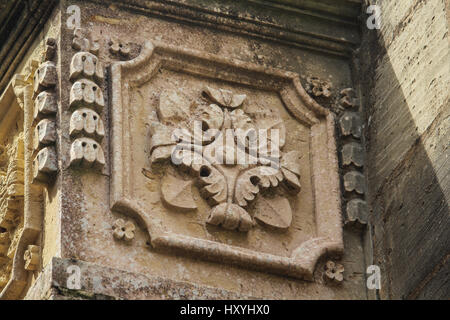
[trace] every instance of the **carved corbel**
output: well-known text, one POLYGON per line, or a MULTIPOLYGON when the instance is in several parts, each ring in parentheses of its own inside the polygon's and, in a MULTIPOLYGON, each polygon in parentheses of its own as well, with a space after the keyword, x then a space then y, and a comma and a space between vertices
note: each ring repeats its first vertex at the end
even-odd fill
POLYGON ((55 94, 51 92, 45 91, 39 94, 36 98, 34 104, 35 102, 34 113, 34 121, 38 121, 46 117, 52 116, 56 114, 57 112, 57 103, 55 94))
POLYGON ((341 96, 339 103, 345 108, 356 109, 356 111, 359 107, 359 99, 357 96, 356 91, 352 88, 348 88, 341 90, 340 94, 341 96))
POLYGON ((42 119, 37 125, 35 129, 33 146, 35 151, 45 146, 53 145, 56 141, 56 125, 55 121, 47 119, 42 119))
POLYGON ((98 55, 99 50, 100 46, 99 45, 98 40, 91 37, 86 36, 87 31, 81 28, 76 28, 74 31, 73 36, 72 47, 74 50, 81 51, 87 51, 95 55, 98 55))
POLYGON ((55 63, 51 61, 47 61, 42 63, 39 67, 35 73, 34 78, 34 97, 44 90, 52 89, 56 85, 57 81, 57 72, 55 63))
POLYGON ((40 150, 37 154, 33 162, 33 182, 39 182, 46 183, 50 182, 58 170, 57 159, 55 148, 50 146, 51 147, 46 147, 40 150))

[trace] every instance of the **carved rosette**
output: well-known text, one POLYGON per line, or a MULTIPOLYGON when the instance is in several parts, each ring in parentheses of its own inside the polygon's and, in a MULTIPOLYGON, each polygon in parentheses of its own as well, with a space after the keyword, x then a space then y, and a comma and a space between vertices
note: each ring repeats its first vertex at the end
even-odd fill
MULTIPOLYGON (((162 92, 157 109, 157 119, 150 122, 151 140, 151 164, 159 163, 170 158, 172 163, 180 170, 188 169, 195 178, 195 183, 200 189, 200 194, 212 207, 206 223, 219 226, 226 229, 247 232, 255 225, 255 220, 275 228, 285 229, 290 226, 292 219, 292 210, 288 200, 282 193, 276 194, 274 188, 281 188, 291 194, 300 193, 300 170, 298 162, 299 153, 295 151, 283 153, 279 150, 284 147, 286 131, 284 124, 278 113, 250 106, 251 114, 245 112, 242 107, 247 97, 243 94, 235 94, 228 90, 206 87, 203 93, 206 98, 195 106, 190 105, 189 101, 175 92, 162 92), (256 139, 251 152, 248 139, 256 139), (248 211, 248 207, 254 203, 253 210, 248 211), (257 142, 257 132, 261 132, 257 142), (176 136, 177 129, 180 134, 176 136)), ((187 211, 196 208, 191 192, 191 183, 166 175, 162 182, 162 197, 167 206, 177 210, 187 211)))
POLYGON ((332 93, 332 85, 330 81, 326 80, 322 80, 317 77, 308 77, 307 79, 307 83, 306 90, 309 94, 316 98, 323 97, 327 99, 331 97, 332 93))
POLYGON ((108 42, 109 50, 110 54, 116 57, 118 57, 122 59, 128 59, 130 56, 131 51, 129 43, 125 43, 123 42, 119 39, 115 38, 111 38, 108 42))
POLYGON ((73 55, 70 66, 70 79, 73 83, 70 93, 70 107, 73 111, 70 121, 70 134, 72 141, 70 152, 70 165, 74 167, 92 168, 100 171, 105 166, 105 158, 101 143, 105 133, 103 121, 101 117, 104 106, 104 99, 101 84, 104 78, 103 66, 98 57, 99 45, 96 40, 86 37, 84 30, 78 28, 74 30, 74 36, 72 44, 73 50, 80 51, 73 55))
POLYGON ((344 278, 344 269, 343 265, 340 264, 330 260, 326 262, 324 269, 325 269, 323 275, 325 282, 329 284, 340 284, 343 282, 344 278))
POLYGON ((125 221, 122 219, 118 219, 114 222, 113 227, 113 235, 115 239, 119 240, 123 240, 127 242, 131 242, 134 239, 135 235, 135 228, 136 230, 134 223, 131 221, 125 221))

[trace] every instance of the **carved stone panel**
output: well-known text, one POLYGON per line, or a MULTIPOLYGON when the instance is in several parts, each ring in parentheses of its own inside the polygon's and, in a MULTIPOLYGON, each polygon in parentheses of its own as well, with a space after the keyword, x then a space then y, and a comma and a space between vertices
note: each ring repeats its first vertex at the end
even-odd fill
POLYGON ((230 263, 243 267, 308 279, 312 279, 316 261, 325 254, 341 254, 343 249, 338 171, 334 132, 334 116, 310 98, 301 85, 297 74, 258 66, 252 64, 158 43, 145 42, 139 56, 133 60, 113 63, 111 69, 112 96, 111 117, 111 209, 133 216, 149 232, 152 246, 156 249, 173 249, 183 254, 222 263, 230 263))
MULTIPOLYGON (((42 79, 34 76, 38 65, 36 61, 30 59, 25 70, 25 74, 16 75, 10 83, 0 98, 0 299, 16 299, 22 296, 24 289, 31 280, 30 274, 39 269, 39 263, 40 247, 36 245, 39 241, 39 235, 41 231, 42 213, 42 188, 32 184, 33 176, 33 155, 36 151, 35 146, 46 148, 54 147, 43 147, 55 139, 53 123, 43 120, 38 124, 36 115, 47 108, 49 100, 43 95, 45 91, 38 95, 44 98, 44 100, 33 103, 34 79, 47 83, 48 76, 44 74, 42 79), (25 254, 31 245, 32 250, 25 254), (36 105, 38 110, 36 114, 36 105)), ((51 56, 50 52, 45 56, 51 56)))
POLYGON ((7 90, 5 94, 0 98, 0 294, 7 285, 12 275, 14 256, 19 244, 19 240, 24 226, 23 216, 24 196, 24 147, 23 124, 23 114, 12 92, 7 90))

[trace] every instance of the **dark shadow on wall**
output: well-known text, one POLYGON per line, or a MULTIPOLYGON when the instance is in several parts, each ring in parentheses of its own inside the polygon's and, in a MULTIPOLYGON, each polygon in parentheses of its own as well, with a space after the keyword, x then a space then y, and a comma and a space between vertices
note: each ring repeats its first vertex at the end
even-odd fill
MULTIPOLYGON (((450 197, 450 156, 449 143, 450 139, 449 104, 448 96, 443 105, 439 106, 440 111, 427 130, 419 135, 410 110, 413 106, 409 106, 386 51, 386 44, 379 32, 363 28, 364 37, 359 56, 361 65, 360 76, 360 83, 366 123, 365 133, 366 147, 366 166, 368 174, 368 200, 371 211, 370 216, 374 255, 374 263, 381 267, 382 287, 379 294, 382 299, 450 299, 450 215, 447 201, 450 197), (431 159, 426 150, 431 150, 431 159)), ((418 65, 418 72, 426 72, 426 66, 418 65)), ((431 84, 423 83, 427 88, 431 84)))

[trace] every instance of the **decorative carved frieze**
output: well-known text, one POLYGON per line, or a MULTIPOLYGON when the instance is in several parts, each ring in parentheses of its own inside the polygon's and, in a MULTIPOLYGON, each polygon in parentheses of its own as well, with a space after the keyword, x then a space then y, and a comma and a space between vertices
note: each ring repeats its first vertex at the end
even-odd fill
POLYGON ((56 122, 55 118, 58 108, 57 95, 54 89, 57 83, 57 72, 55 62, 54 64, 56 49, 56 40, 52 38, 47 38, 45 42, 45 49, 42 58, 43 62, 39 66, 34 76, 34 126, 33 147, 34 151, 33 170, 33 181, 37 183, 50 183, 53 179, 57 170, 57 154, 55 149, 57 134, 56 122))
POLYGON ((24 109, 24 93, 25 87, 33 83, 34 76, 35 72, 39 66, 39 61, 31 59, 27 62, 25 70, 25 74, 17 74, 13 76, 12 83, 12 87, 15 94, 18 102, 22 109, 24 109))
POLYGON ((41 184, 33 184, 33 176, 38 176, 41 181, 50 181, 48 177, 53 177, 57 169, 56 153, 54 147, 56 136, 55 115, 57 111, 56 88, 57 83, 56 66, 52 60, 56 59, 56 40, 50 38, 45 41, 43 54, 39 60, 43 62, 39 65, 34 59, 27 62, 24 74, 15 75, 11 83, 0 98, 0 141, 3 147, 0 151, 0 234, 2 234, 0 260, 0 299, 15 299, 20 297, 29 280, 27 269, 36 269, 36 250, 29 248, 30 259, 24 259, 24 255, 30 243, 38 243, 42 220, 41 203, 43 190, 41 184), (3 240, 4 234, 9 236, 9 244, 3 240), (42 154, 46 152, 51 149, 52 156, 42 154), (33 173, 36 168, 37 174, 33 173))
POLYGON ((7 259, 6 257, 9 247, 11 241, 10 240, 9 232, 5 231, 4 232, 0 232, 0 264, 1 264, 7 259))
POLYGON ((24 147, 23 118, 24 98, 26 94, 24 87, 32 84, 26 83, 24 75, 17 81, 12 81, 18 86, 15 91, 11 83, 0 98, 0 298, 5 288, 12 277, 15 253, 19 245, 19 241, 23 228, 23 218, 25 186, 24 177, 24 171, 25 167, 24 158, 25 149, 24 147), (15 92, 19 95, 16 101, 15 92))
POLYGON ((70 107, 74 110, 71 116, 70 123, 70 136, 74 139, 71 146, 70 153, 70 165, 101 170, 105 164, 105 159, 103 150, 100 143, 105 135, 104 125, 100 115, 105 105, 102 89, 99 85, 103 81, 104 77, 103 67, 97 55, 100 47, 97 41, 89 38, 86 31, 78 28, 74 32, 74 36, 72 47, 80 52, 73 55, 70 67, 70 79, 73 83, 70 92, 70 107))
POLYGON ((345 225, 351 225, 359 224, 361 226, 367 224, 367 205, 365 201, 366 185, 365 177, 363 173, 364 163, 364 149, 361 141, 363 128, 361 118, 359 114, 359 100, 354 89, 348 88, 340 91, 341 97, 339 101, 340 107, 345 110, 341 115, 338 121, 339 134, 342 139, 343 145, 341 151, 342 175, 342 183, 344 188, 345 210, 345 225))
POLYGON ((23 155, 24 151, 22 138, 18 138, 8 146, 9 148, 10 157, 7 164, 2 168, 0 168, 0 227, 7 229, 14 228, 18 223, 21 217, 21 212, 23 203, 24 187, 24 176, 23 172, 24 168, 23 155))

